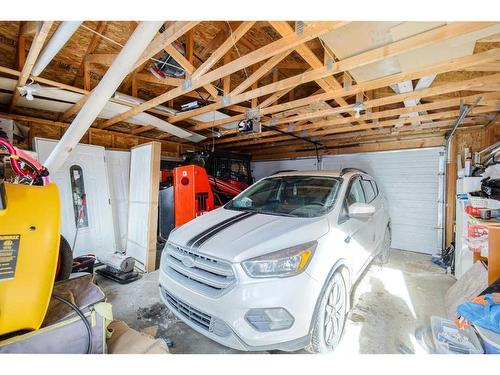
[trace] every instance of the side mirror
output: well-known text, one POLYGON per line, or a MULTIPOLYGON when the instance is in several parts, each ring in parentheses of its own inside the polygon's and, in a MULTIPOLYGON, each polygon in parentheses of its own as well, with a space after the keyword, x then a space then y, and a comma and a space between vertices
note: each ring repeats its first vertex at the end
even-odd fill
POLYGON ((372 218, 375 213, 376 209, 374 205, 366 203, 355 203, 351 205, 350 205, 348 209, 349 213, 349 217, 361 220, 368 220, 372 218))

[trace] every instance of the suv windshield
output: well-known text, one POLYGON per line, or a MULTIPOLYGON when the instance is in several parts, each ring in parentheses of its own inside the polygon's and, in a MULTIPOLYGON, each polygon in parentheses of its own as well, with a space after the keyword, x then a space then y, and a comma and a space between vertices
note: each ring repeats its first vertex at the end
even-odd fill
POLYGON ((299 217, 314 217, 319 216, 327 212, 335 203, 339 189, 341 185, 341 179, 332 177, 308 176, 279 176, 263 179, 254 185, 227 204, 225 208, 234 210, 249 211, 277 215, 299 217))

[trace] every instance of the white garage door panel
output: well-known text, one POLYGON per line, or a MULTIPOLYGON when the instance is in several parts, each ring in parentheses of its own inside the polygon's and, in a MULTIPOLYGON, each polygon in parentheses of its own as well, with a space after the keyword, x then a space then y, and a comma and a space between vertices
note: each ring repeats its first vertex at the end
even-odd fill
MULTIPOLYGON (((320 168, 338 170, 348 167, 360 168, 375 177, 380 189, 388 199, 392 225, 392 247, 400 249, 431 254, 440 251, 442 244, 442 191, 443 177, 441 173, 444 167, 444 148, 429 148, 423 149, 323 156, 320 168)), ((252 163, 253 176, 257 179, 270 175, 279 170, 317 170, 316 158, 303 158, 305 159, 285 160, 259 161, 252 163)))
POLYGON ((440 180, 440 153, 444 148, 430 148, 426 149, 409 150, 342 155, 325 156, 322 160, 322 169, 339 169, 347 167, 354 167, 362 169, 375 177, 380 189, 388 199, 392 225, 392 247, 400 249, 432 254, 437 252, 441 249, 442 233, 441 225, 440 180))
POLYGON ((252 165, 252 175, 256 181, 264 177, 271 175, 276 172, 282 170, 317 170, 317 162, 316 158, 302 158, 304 159, 282 160, 263 161, 253 162, 252 165))

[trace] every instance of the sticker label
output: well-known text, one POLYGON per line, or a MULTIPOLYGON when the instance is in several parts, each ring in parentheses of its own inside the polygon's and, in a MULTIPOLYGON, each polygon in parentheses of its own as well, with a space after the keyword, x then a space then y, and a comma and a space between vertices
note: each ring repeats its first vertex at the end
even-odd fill
POLYGON ((14 278, 15 274, 18 255, 20 239, 20 234, 12 234, 10 235, 0 235, 0 281, 14 278))

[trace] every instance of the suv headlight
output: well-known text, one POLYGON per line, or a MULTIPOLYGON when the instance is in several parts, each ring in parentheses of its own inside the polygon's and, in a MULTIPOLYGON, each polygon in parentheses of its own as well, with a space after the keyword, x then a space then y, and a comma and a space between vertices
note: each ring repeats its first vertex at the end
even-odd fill
POLYGON ((253 258, 242 262, 242 265, 247 274, 251 277, 257 278, 272 277, 287 277, 296 275, 302 272, 308 265, 312 257, 317 246, 317 241, 314 241, 295 246, 253 258))

